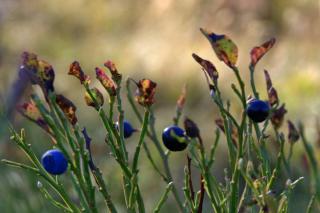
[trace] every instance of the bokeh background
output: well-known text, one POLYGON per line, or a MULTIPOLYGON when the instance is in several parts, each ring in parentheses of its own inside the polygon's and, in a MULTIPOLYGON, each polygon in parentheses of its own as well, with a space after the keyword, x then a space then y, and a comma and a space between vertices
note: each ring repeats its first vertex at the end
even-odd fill
MULTIPOLYGON (((207 146, 213 143, 215 126, 214 119, 218 116, 216 108, 210 99, 203 74, 190 55, 194 52, 214 62, 220 74, 219 82, 226 98, 231 100, 233 113, 239 113, 239 104, 231 90, 230 83, 236 81, 231 71, 217 59, 208 42, 200 33, 199 28, 204 27, 217 33, 226 34, 238 45, 239 51, 238 63, 242 76, 248 80, 249 53, 251 48, 272 37, 276 37, 277 41, 275 46, 263 59, 256 68, 256 79, 259 92, 266 98, 263 68, 268 70, 282 102, 286 103, 288 111, 286 117, 294 122, 303 121, 307 127, 307 135, 310 141, 316 141, 315 123, 320 114, 320 83, 320 0, 314 0, 175 0, 141 0, 137 1, 99 0, 90 1, 80 0, 0 0, 0 105, 2 113, 11 108, 7 103, 13 84, 17 78, 17 69, 20 62, 20 56, 23 51, 34 52, 53 65, 56 72, 55 86, 57 91, 66 95, 77 105, 80 123, 86 126, 94 140, 94 155, 98 165, 103 168, 107 181, 111 187, 112 196, 117 200, 117 205, 121 208, 122 199, 120 176, 120 172, 113 159, 108 156, 108 150, 103 141, 105 133, 95 111, 85 105, 83 98, 83 90, 76 79, 67 75, 69 64, 75 60, 79 61, 86 72, 94 78, 94 67, 101 66, 108 59, 113 60, 125 77, 131 77, 135 79, 150 78, 158 83, 155 108, 157 120, 157 129, 160 133, 163 128, 170 124, 175 113, 175 103, 185 82, 188 88, 186 107, 183 113, 198 123, 207 146)), ((54 212, 54 208, 48 204, 38 191, 35 177, 25 172, 12 168, 8 168, 0 164, 0 208, 2 212, 54 212)), ((147 201, 146 205, 149 210, 153 207, 165 185, 154 171, 143 153, 141 160, 141 170, 144 174, 140 180, 143 194, 147 201)), ((28 139, 39 156, 50 146, 47 136, 33 124, 13 113, 12 121, 17 129, 25 127, 28 139)), ((2 122, 0 132, 0 158, 7 158, 22 161, 26 160, 16 146, 9 142, 9 136, 6 124, 2 122)), ((290 212, 297 212, 306 207, 309 197, 309 180, 307 176, 305 181, 296 189, 290 212)), ((182 152, 171 156, 171 164, 175 180, 180 187, 183 183, 183 171, 186 154, 182 152)), ((215 174, 223 181, 226 154, 223 140, 220 144, 215 166, 215 174)), ((305 176, 307 169, 301 164, 302 148, 298 142, 294 150, 294 177, 305 176)), ((124 115, 139 129, 139 124, 131 109, 127 107, 124 115)), ((133 150, 138 139, 137 135, 127 141, 129 150, 133 150)), ((164 207, 164 210, 176 209, 172 196, 164 207)), ((284 172, 279 184, 283 185, 287 178, 284 172)), ((27 100, 31 91, 27 91, 23 99, 27 100)), ((155 158, 160 159, 156 153, 155 158)))

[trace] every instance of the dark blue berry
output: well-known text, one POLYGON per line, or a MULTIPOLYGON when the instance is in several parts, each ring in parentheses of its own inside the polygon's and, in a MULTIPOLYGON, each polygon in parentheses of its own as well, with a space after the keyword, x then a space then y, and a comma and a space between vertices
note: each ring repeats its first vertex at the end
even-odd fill
MULTIPOLYGON (((132 126, 128 121, 124 120, 123 124, 124 134, 124 138, 129 138, 133 133, 137 131, 137 130, 132 127, 132 126)), ((120 123, 116 122, 116 127, 119 131, 119 124, 120 123)))
POLYGON ((164 130, 162 134, 162 139, 165 146, 165 147, 171 151, 180 151, 184 150, 187 146, 188 145, 186 139, 185 133, 184 130, 178 127, 173 125, 166 128, 164 130))
POLYGON ((256 100, 253 100, 248 103, 246 112, 249 118, 253 121, 258 123, 266 120, 268 116, 270 111, 270 107, 268 103, 267 102, 255 99, 256 100))
POLYGON ((53 175, 60 175, 64 173, 67 169, 68 165, 67 159, 66 158, 61 151, 56 149, 51 149, 53 150, 49 150, 42 155, 41 162, 43 166, 47 172, 53 175))

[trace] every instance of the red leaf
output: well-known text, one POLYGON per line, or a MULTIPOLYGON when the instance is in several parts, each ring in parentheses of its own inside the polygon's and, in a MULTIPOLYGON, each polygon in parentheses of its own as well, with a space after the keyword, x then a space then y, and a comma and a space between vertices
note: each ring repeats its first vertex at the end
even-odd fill
POLYGON ((251 51, 250 53, 251 57, 251 62, 250 66, 254 67, 261 58, 273 47, 276 41, 276 39, 275 38, 271 38, 271 39, 262 44, 262 45, 254 47, 251 51))

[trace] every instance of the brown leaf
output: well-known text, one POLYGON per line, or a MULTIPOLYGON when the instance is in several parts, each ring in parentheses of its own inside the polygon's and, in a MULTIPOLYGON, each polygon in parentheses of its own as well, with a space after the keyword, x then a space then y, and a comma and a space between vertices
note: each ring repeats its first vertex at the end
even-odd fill
POLYGON ((196 138, 200 136, 200 131, 196 123, 190 119, 186 117, 184 121, 184 126, 186 133, 186 135, 190 137, 191 138, 196 138))
POLYGON ((284 119, 284 117, 287 112, 287 110, 285 108, 285 104, 282 104, 281 107, 280 107, 273 112, 271 119, 272 124, 278 129, 282 124, 284 119))
POLYGON ((109 60, 105 62, 104 65, 104 66, 108 68, 112 76, 112 79, 119 84, 121 82, 122 76, 118 71, 115 65, 112 61, 109 60))
POLYGON ((203 59, 194 53, 193 52, 192 56, 196 62, 198 62, 202 67, 208 75, 212 81, 213 81, 216 86, 217 82, 219 76, 218 72, 215 67, 210 61, 203 59))
POLYGON ((64 113, 68 119, 71 124, 74 125, 76 124, 78 120, 77 119, 75 112, 76 112, 76 106, 68 99, 62 95, 57 95, 56 98, 56 102, 64 113))
POLYGON ((96 104, 87 91, 85 94, 85 100, 87 105, 90 106, 95 107, 93 108, 99 109, 104 103, 104 99, 102 94, 98 89, 94 87, 95 88, 90 89, 91 93, 96 101, 98 105, 96 105, 96 104))
POLYGON ((157 85, 156 83, 148 79, 142 79, 137 83, 137 87, 138 87, 136 91, 135 98, 138 103, 143 106, 147 106, 146 107, 150 106, 154 103, 154 99, 155 89, 157 85))
POLYGON ((276 41, 276 39, 275 38, 271 38, 271 39, 267 41, 259 46, 254 47, 251 51, 250 54, 251 58, 251 62, 250 66, 254 67, 261 58, 272 48, 276 41))
POLYGON ((84 83, 89 84, 90 82, 90 77, 85 74, 82 69, 79 62, 78 61, 74 61, 70 66, 68 74, 74 76, 80 80, 81 84, 86 84, 84 83))
POLYGON ((48 133, 52 135, 52 132, 48 125, 42 117, 40 112, 33 101, 30 101, 17 106, 17 111, 22 115, 31 121, 35 123, 45 130, 48 133))
POLYGON ((289 120, 287 121, 288 125, 288 139, 289 143, 294 143, 298 141, 300 137, 299 133, 294 124, 289 120))
POLYGON ((104 70, 101 69, 97 67, 95 70, 96 70, 96 77, 107 91, 110 96, 116 96, 116 87, 117 87, 114 81, 109 77, 105 74, 104 70))

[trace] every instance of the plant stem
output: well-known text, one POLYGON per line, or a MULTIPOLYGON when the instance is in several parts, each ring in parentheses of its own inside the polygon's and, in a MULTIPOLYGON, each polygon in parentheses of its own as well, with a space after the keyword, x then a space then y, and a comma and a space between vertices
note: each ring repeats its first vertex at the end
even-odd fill
POLYGON ((250 74, 250 80, 252 91, 254 95, 255 98, 258 99, 259 99, 259 94, 256 89, 254 77, 254 69, 255 67, 251 65, 249 66, 250 74))
POLYGON ((167 186, 165 191, 163 195, 161 197, 156 207, 154 208, 153 213, 158 213, 166 200, 167 200, 168 196, 168 194, 172 188, 173 182, 170 182, 167 186))

